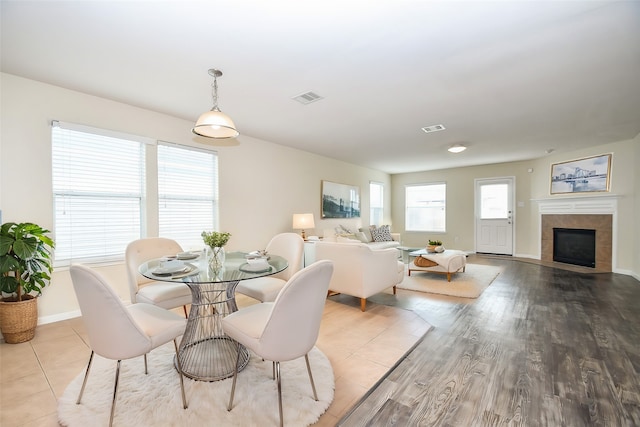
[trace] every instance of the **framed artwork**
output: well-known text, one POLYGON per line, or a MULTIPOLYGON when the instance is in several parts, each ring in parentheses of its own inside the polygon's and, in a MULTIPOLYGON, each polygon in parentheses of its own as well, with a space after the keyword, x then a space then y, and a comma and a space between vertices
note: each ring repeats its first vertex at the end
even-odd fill
POLYGON ((550 193, 555 194, 593 192, 608 192, 610 188, 611 154, 606 154, 586 158, 553 164, 551 166, 551 180, 550 193))
POLYGON ((360 200, 359 187, 350 185, 341 184, 322 180, 321 194, 322 218, 347 218, 360 217, 360 200))

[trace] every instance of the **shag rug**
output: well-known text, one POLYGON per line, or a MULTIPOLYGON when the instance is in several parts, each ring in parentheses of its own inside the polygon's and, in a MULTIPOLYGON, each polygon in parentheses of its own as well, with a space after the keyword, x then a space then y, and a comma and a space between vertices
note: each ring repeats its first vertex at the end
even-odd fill
MULTIPOLYGON (((233 409, 227 412, 232 382, 232 378, 214 382, 202 382, 184 378, 188 409, 183 409, 178 374, 173 365, 174 348, 171 342, 151 352, 148 356, 148 375, 144 375, 144 362, 142 357, 122 361, 120 379, 113 426, 262 426, 279 425, 277 382, 272 379, 272 364, 252 354, 248 366, 238 374, 233 409)), ((283 410, 284 424, 290 426, 306 426, 316 422, 329 406, 334 397, 334 375, 328 358, 315 346, 309 354, 311 368, 319 401, 314 400, 304 358, 281 363, 283 410)), ((115 376, 116 362, 95 355, 81 404, 75 403, 82 384, 84 369, 69 385, 58 402, 58 417, 60 424, 71 427, 108 426, 115 376)))
POLYGON ((466 264, 465 272, 459 272, 451 275, 451 282, 448 282, 446 274, 418 271, 412 271, 411 276, 406 275, 401 283, 397 285, 397 288, 452 296, 468 298, 477 298, 495 279, 501 271, 500 267, 476 264, 466 264))

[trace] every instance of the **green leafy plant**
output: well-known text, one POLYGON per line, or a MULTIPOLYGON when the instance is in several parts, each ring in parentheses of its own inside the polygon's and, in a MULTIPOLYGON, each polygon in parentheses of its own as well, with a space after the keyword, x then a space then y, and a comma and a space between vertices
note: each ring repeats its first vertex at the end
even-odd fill
POLYGON ((226 245, 231 235, 230 233, 211 231, 212 232, 202 231, 201 235, 205 244, 212 248, 217 247, 222 247, 226 245))
POLYGON ((428 242, 429 245, 434 246, 441 246, 443 244, 441 240, 431 240, 431 238, 428 242))
POLYGON ((10 294, 18 301, 22 301, 24 296, 35 292, 40 296, 42 289, 50 283, 50 275, 53 269, 52 264, 52 251, 55 246, 54 241, 46 234, 51 232, 33 223, 18 223, 8 222, 0 226, 0 290, 5 294, 10 294))

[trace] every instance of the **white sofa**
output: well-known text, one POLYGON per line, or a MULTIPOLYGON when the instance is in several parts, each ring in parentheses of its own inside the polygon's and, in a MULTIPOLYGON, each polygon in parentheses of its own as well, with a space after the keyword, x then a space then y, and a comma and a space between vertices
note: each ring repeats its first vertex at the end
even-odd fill
POLYGON ((396 287, 404 278, 404 264, 398 260, 398 252, 397 248, 374 249, 368 244, 359 242, 353 243, 345 243, 320 241, 315 243, 315 256, 316 260, 328 259, 334 262, 334 272, 331 279, 329 290, 333 292, 345 294, 360 298, 361 311, 365 311, 367 298, 384 290, 392 287, 395 295, 396 287))
POLYGON ((380 241, 378 242, 374 241, 368 229, 363 227, 352 233, 346 233, 340 234, 336 233, 335 229, 327 229, 323 230, 323 241, 326 242, 349 243, 365 243, 373 249, 377 249, 396 248, 400 246, 400 241, 401 237, 400 233, 390 233, 393 240, 391 241, 380 241))

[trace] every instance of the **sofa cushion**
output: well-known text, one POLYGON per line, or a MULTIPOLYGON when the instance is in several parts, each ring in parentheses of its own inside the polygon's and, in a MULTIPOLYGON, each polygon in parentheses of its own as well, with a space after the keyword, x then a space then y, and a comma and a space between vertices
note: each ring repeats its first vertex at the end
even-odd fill
POLYGON ((370 227, 374 242, 383 242, 394 241, 390 233, 390 225, 383 225, 379 227, 372 225, 370 227))
MULTIPOLYGON (((400 246, 400 242, 396 241, 386 241, 382 242, 373 242, 367 243, 367 246, 374 250, 392 248, 396 248, 400 246)), ((398 251, 400 256, 401 255, 401 251, 398 251)))

